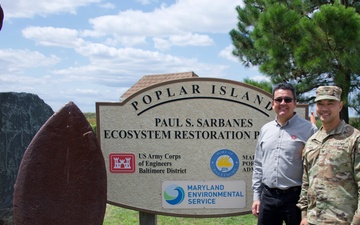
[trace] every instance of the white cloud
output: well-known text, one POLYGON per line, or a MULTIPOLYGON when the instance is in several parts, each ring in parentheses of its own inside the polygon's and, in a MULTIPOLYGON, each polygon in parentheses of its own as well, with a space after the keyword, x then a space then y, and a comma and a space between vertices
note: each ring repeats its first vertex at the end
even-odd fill
POLYGON ((173 46, 208 46, 214 44, 214 41, 207 35, 192 34, 188 33, 189 34, 181 35, 173 35, 166 38, 153 38, 153 40, 155 48, 162 50, 166 50, 172 47, 173 46))
MULTIPOLYGON (((78 36, 84 38, 91 37, 98 38, 105 37, 108 44, 114 46, 118 45, 127 46, 132 46, 147 45, 147 37, 152 38, 155 48, 163 50, 167 50, 173 46, 207 46, 215 43, 207 34, 199 34, 199 32, 206 32, 210 33, 219 32, 227 32, 233 27, 236 22, 235 6, 240 2, 233 0, 226 0, 227 4, 215 1, 210 4, 204 0, 195 1, 185 0, 180 0, 169 6, 163 5, 151 12, 145 12, 138 10, 128 10, 119 12, 117 15, 107 15, 89 19, 89 23, 93 25, 94 30, 75 30, 66 28, 44 27, 29 27, 23 30, 23 34, 26 38, 34 40, 39 44, 50 46, 60 46, 67 42, 69 48, 84 40, 75 37, 78 36)), ((75 8, 80 5, 100 1, 98 0, 83 0, 78 4, 71 5, 75 8)), ((54 4, 58 9, 62 2, 69 4, 66 0, 58 1, 54 0, 54 4)), ((111 7, 112 3, 104 3, 111 7)))
POLYGON ((78 88, 73 91, 76 93, 82 95, 96 95, 100 94, 100 91, 99 90, 89 89, 80 89, 78 88))
POLYGON ((73 48, 77 47, 82 45, 83 41, 82 39, 78 38, 79 33, 76 30, 65 28, 43 27, 28 27, 21 31, 26 39, 27 38, 33 40, 37 43, 41 45, 48 46, 53 46, 73 48))
POLYGON ((228 33, 236 24, 237 20, 235 7, 242 2, 234 0, 211 1, 211 3, 207 0, 180 0, 173 4, 168 6, 164 5, 150 12, 145 12, 138 10, 128 10, 119 12, 117 15, 110 15, 93 18, 89 22, 93 25, 94 31, 103 34, 113 35, 117 37, 125 36, 140 35, 153 37, 175 35, 182 35, 187 33, 200 32, 206 32, 213 33, 217 32, 228 33))
POLYGON ((101 0, 52 0, 53 1, 45 0, 38 0, 34 1, 22 0, 12 0, 10 1, 3 1, 2 4, 5 14, 5 19, 12 18, 30 18, 38 15, 43 16, 59 13, 68 13, 75 14, 77 8, 88 5, 94 3, 101 2, 101 0))
POLYGON ((37 51, 24 50, 8 49, 0 49, 0 74, 4 75, 9 74, 15 75, 16 74, 23 74, 26 69, 40 67, 44 67, 51 66, 57 64, 60 60, 59 58, 53 55, 47 56, 37 51))
POLYGON ((237 23, 235 7, 243 1, 233 0, 212 1, 204 0, 173 0, 164 2, 156 0, 123 1, 83 0, 41 0, 34 2, 26 0, 11 0, 1 2, 5 12, 6 21, 0 35, 6 37, 0 46, 0 90, 5 91, 24 91, 38 94, 42 98, 56 110, 71 100, 80 104, 85 111, 94 111, 94 101, 117 101, 123 93, 144 75, 193 71, 200 76, 213 77, 225 77, 228 73, 240 80, 242 76, 242 65, 217 63, 219 56, 230 59, 229 46, 217 54, 224 45, 228 45, 228 39, 223 38, 237 23), (117 7, 118 13, 113 13, 117 7))
MULTIPOLYGON (((95 83, 102 83, 109 86, 119 83, 127 77, 127 81, 135 82, 146 70, 148 74, 155 73, 167 73, 170 71, 174 72, 191 71, 195 70, 199 73, 212 74, 221 74, 223 70, 228 67, 218 64, 211 64, 199 63, 197 59, 193 58, 186 58, 160 53, 160 52, 129 47, 121 48, 114 47, 116 43, 109 44, 110 40, 100 43, 95 43, 87 41, 79 37, 83 33, 72 29, 47 27, 29 27, 23 30, 24 37, 34 40, 38 45, 63 47, 72 49, 82 56, 89 60, 89 64, 85 65, 78 64, 67 68, 57 69, 53 71, 54 74, 63 75, 75 81, 87 81, 95 83)), ((213 40, 206 35, 190 34, 183 36, 172 36, 165 40, 168 46, 176 45, 179 46, 193 45, 202 46, 213 44, 213 40)))
POLYGON ((232 53, 232 52, 234 48, 234 46, 232 45, 228 45, 227 47, 222 50, 219 54, 219 56, 220 56, 229 60, 233 62, 240 63, 239 59, 235 56, 232 53))
POLYGON ((210 74, 208 73, 220 74, 227 66, 212 64, 212 65, 201 63, 196 59, 178 57, 168 54, 164 54, 159 52, 133 48, 116 48, 107 46, 100 44, 91 44, 87 44, 76 50, 90 60, 90 64, 85 66, 72 67, 54 71, 54 73, 73 77, 71 78, 79 81, 92 79, 93 82, 100 82, 109 85, 116 83, 118 84, 122 82, 131 82, 133 83, 145 73, 150 74, 189 71, 195 70, 199 73, 210 74), (92 73, 92 77, 88 76, 92 73))
POLYGON ((265 81, 270 82, 270 78, 266 76, 262 75, 256 75, 258 76, 254 76, 249 79, 254 80, 259 82, 260 81, 265 81))
POLYGON ((138 2, 143 5, 147 5, 152 3, 153 2, 158 2, 158 0, 136 0, 136 2, 138 2))
POLYGON ((115 9, 116 8, 114 4, 107 2, 108 3, 100 4, 99 5, 100 8, 109 9, 115 9))
POLYGON ((127 36, 123 36, 125 37, 115 38, 108 38, 103 42, 106 44, 112 46, 117 46, 121 45, 129 47, 138 46, 143 45, 143 46, 147 44, 146 41, 146 37, 142 36, 132 36, 134 37, 127 36))

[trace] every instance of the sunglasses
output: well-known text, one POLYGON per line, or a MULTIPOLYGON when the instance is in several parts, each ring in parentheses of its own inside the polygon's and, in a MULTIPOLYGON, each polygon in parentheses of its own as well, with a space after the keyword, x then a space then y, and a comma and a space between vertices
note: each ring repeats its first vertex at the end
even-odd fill
POLYGON ((279 103, 281 103, 284 99, 285 103, 289 103, 293 101, 293 98, 287 97, 285 97, 283 98, 280 97, 273 100, 279 103))

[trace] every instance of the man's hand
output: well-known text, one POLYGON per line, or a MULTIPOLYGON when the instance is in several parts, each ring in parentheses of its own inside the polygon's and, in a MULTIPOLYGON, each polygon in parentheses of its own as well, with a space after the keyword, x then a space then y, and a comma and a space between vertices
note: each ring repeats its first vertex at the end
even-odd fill
POLYGON ((253 202, 252 207, 252 214, 257 217, 258 217, 260 206, 260 202, 261 201, 257 200, 253 202))
POLYGON ((308 225, 308 223, 307 218, 303 218, 301 221, 300 225, 308 225))

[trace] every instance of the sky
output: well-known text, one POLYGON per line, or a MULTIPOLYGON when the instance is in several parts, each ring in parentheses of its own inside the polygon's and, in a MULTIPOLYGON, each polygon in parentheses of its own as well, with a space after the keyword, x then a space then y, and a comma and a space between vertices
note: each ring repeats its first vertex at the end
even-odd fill
POLYGON ((256 67, 246 68, 232 54, 233 46, 229 32, 236 27, 238 21, 235 7, 243 4, 241 0, 168 0, 164 1, 156 0, 44 0, 0 0, 5 16, 3 26, 0 32, 0 92, 23 92, 36 94, 56 112, 69 102, 74 102, 82 112, 95 112, 95 102, 115 102, 143 76, 148 75, 187 72, 193 71, 200 77, 212 77, 228 79, 242 82, 246 78, 257 80, 265 79, 256 67))

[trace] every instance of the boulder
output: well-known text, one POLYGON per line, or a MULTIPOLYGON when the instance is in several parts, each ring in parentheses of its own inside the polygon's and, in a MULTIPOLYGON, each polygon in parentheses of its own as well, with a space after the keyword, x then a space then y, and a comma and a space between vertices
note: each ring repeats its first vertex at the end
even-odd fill
POLYGON ((24 153, 30 142, 37 132, 53 113, 52 108, 36 95, 28 93, 2 92, 4 93, 0 93, 0 171, 0 224, 13 224, 12 215, 14 185, 18 171, 19 166, 24 153))

